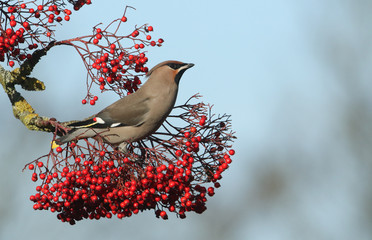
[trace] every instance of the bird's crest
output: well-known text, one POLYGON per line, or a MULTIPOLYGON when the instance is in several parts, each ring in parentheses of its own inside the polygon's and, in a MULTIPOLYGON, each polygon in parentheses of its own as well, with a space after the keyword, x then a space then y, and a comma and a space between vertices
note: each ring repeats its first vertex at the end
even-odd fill
POLYGON ((160 63, 156 65, 149 71, 148 72, 146 75, 146 77, 148 77, 157 69, 165 65, 167 65, 171 63, 179 64, 183 64, 182 62, 173 60, 167 60, 169 61, 165 61, 160 63))

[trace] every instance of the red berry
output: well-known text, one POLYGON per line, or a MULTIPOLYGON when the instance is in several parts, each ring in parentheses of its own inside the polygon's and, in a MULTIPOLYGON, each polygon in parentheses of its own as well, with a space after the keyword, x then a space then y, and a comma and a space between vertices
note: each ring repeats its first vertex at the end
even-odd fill
POLYGON ((194 127, 191 127, 190 130, 193 134, 194 133, 198 130, 194 127))
POLYGON ((83 99, 82 102, 82 104, 86 104, 87 103, 86 99, 83 99))
POLYGON ((122 22, 126 22, 127 21, 127 17, 123 16, 121 19, 122 22))
POLYGON ((57 147, 56 150, 58 153, 62 152, 62 148, 61 147, 57 147))
POLYGON ((15 12, 16 8, 15 10, 15 7, 11 6, 9 7, 8 8, 8 12, 11 13, 15 12))
POLYGON ((28 166, 29 170, 33 170, 34 168, 34 166, 35 165, 31 164, 28 166))
POLYGON ((93 100, 96 101, 98 100, 98 97, 96 96, 94 96, 93 100))
POLYGON ((23 22, 23 24, 22 24, 25 29, 28 30, 30 27, 28 22, 23 22))
POLYGON ((151 36, 149 35, 147 35, 146 38, 147 40, 151 40, 151 36))
POLYGON ((91 195, 91 201, 93 202, 97 201, 98 197, 97 199, 97 196, 93 195, 92 197, 91 195))
POLYGON ((71 20, 70 19, 70 16, 68 15, 67 15, 63 18, 67 21, 71 20))
POLYGON ((160 215, 164 220, 168 219, 168 217, 165 211, 161 211, 160 214, 160 215))
POLYGON ((95 105, 95 101, 94 100, 90 100, 90 105, 93 105, 91 106, 95 105))
POLYGON ((200 127, 201 126, 204 126, 205 124, 205 118, 202 118, 199 122, 200 127))
POLYGON ((12 67, 14 66, 14 61, 9 61, 9 66, 12 67))
POLYGON ((151 26, 150 26, 146 29, 149 31, 153 31, 153 27, 151 26))
POLYGON ((176 156, 181 156, 182 155, 182 151, 181 150, 177 150, 176 152, 176 156))
POLYGON ((231 149, 230 151, 229 149, 229 154, 232 155, 236 154, 235 153, 235 150, 231 149))
POLYGON ((136 30, 132 33, 132 37, 137 37, 139 34, 140 33, 136 30))

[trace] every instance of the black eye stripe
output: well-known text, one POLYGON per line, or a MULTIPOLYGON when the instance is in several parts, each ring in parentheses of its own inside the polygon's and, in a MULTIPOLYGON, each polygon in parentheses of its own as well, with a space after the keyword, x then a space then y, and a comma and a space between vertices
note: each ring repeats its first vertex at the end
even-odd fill
POLYGON ((174 63, 171 63, 167 64, 168 66, 175 70, 176 70, 185 65, 187 64, 184 63, 180 64, 174 63))

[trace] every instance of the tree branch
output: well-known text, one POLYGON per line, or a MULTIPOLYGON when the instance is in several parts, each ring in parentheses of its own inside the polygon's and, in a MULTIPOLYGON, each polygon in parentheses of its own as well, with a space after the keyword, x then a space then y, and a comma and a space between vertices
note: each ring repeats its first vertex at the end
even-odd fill
POLYGON ((41 58, 47 54, 47 52, 54 46, 59 44, 55 42, 51 42, 48 46, 33 53, 31 58, 25 61, 20 67, 15 69, 11 72, 6 70, 0 65, 0 82, 12 105, 13 112, 14 116, 22 122, 28 129, 38 131, 52 132, 55 131, 56 119, 38 115, 33 108, 21 94, 16 90, 15 86, 20 85, 24 89, 30 91, 40 91, 45 90, 45 86, 43 82, 35 78, 29 77, 32 71, 41 58))

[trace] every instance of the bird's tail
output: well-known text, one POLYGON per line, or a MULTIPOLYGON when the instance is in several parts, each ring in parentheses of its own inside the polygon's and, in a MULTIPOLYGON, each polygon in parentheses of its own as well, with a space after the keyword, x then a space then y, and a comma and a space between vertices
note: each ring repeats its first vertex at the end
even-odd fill
POLYGON ((77 137, 76 131, 79 129, 73 129, 71 130, 65 135, 56 139, 55 142, 55 143, 59 145, 63 145, 63 144, 71 141, 77 137))
POLYGON ((79 139, 93 137, 97 135, 97 131, 95 129, 89 128, 75 128, 71 130, 67 133, 67 134, 55 140, 55 143, 59 145, 62 145, 68 142, 79 139))

